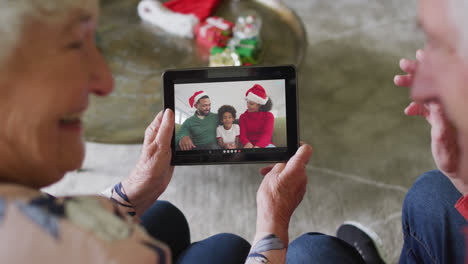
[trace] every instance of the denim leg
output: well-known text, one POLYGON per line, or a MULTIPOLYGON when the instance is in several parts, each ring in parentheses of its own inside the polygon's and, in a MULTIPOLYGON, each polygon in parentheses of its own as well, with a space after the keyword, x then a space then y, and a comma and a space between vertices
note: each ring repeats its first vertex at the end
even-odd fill
POLYGON ((364 264, 364 261, 356 249, 352 246, 340 239, 319 233, 306 233, 295 240, 289 245, 287 255, 287 263, 290 264, 323 263, 332 264, 336 263, 343 264, 364 264))
POLYGON ((426 173, 419 177, 406 195, 403 206, 402 221, 402 225, 404 237, 404 243, 400 259, 400 264, 413 263, 448 263, 453 264, 464 263, 465 253, 465 238, 462 232, 463 227, 468 223, 464 218, 454 207, 459 198, 462 196, 446 176, 439 171, 435 170, 426 173))
POLYGON ((251 246, 245 239, 233 234, 222 233, 208 238, 199 242, 192 244, 186 251, 182 253, 176 263, 183 264, 197 264, 201 263, 206 264, 243 264, 247 257, 251 246))
POLYGON ((141 217, 142 225, 151 236, 160 241, 165 243, 171 250, 174 261, 180 254, 184 250, 190 245, 190 234, 189 227, 184 215, 177 207, 166 201, 156 201, 141 217))

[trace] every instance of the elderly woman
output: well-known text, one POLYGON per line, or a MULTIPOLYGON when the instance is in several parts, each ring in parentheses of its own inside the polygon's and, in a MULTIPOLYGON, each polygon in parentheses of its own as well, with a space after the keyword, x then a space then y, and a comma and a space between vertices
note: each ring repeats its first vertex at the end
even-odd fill
POLYGON ((112 92, 113 82, 109 69, 94 43, 94 34, 99 12, 97 0, 18 0, 12 1, 0 0, 1 19, 0 30, 0 119, 4 122, 0 129, 0 255, 3 263, 147 263, 243 263, 246 259, 253 262, 270 258, 284 262, 288 240, 288 226, 291 215, 304 196, 307 178, 304 169, 311 155, 311 147, 303 145, 289 163, 267 167, 262 170, 265 177, 258 193, 258 211, 256 245, 249 253, 250 244, 240 237, 229 234, 220 234, 191 245, 188 225, 182 213, 169 203, 156 201, 169 184, 173 171, 170 162, 171 152, 170 145, 174 122, 173 112, 168 110, 158 114, 146 131, 141 157, 131 175, 113 188, 108 197, 71 197, 57 198, 40 192, 40 188, 57 182, 69 171, 79 169, 84 158, 81 117, 87 108, 89 95, 105 96, 112 92))

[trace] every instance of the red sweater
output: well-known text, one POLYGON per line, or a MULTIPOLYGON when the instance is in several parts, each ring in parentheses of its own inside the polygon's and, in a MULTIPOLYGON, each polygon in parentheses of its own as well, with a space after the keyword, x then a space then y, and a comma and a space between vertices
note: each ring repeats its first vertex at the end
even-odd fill
POLYGON ((270 112, 250 112, 246 111, 241 115, 239 119, 240 133, 240 142, 244 145, 250 142, 255 146, 263 148, 269 145, 269 144, 273 144, 271 140, 273 132, 274 122, 274 115, 270 112))
MULTIPOLYGON (((455 207, 464 218, 468 220, 468 194, 467 196, 461 197, 457 202, 455 206, 455 207)), ((467 241, 468 242, 468 227, 466 227, 464 228, 465 238, 467 241)), ((465 258, 465 263, 468 264, 468 257, 465 258)), ((468 243, 467 242, 466 246, 468 250, 468 243)))
POLYGON ((466 197, 461 197, 457 202, 455 206, 455 207, 464 218, 468 220, 468 196, 464 196, 466 197))

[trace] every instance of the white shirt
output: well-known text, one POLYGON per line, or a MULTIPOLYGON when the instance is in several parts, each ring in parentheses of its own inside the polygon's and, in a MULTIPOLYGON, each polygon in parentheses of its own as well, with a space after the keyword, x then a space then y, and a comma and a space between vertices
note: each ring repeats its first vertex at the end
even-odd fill
POLYGON ((234 144, 236 141, 236 136, 237 138, 240 134, 240 128, 238 124, 233 124, 231 128, 232 129, 226 130, 223 125, 221 125, 217 127, 216 136, 217 138, 221 138, 223 139, 223 143, 228 144, 234 144))

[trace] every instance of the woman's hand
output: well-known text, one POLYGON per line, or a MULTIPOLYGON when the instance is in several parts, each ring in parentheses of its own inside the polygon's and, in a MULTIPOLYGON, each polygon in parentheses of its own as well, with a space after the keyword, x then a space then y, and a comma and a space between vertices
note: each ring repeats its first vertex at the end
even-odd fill
POLYGON ((141 154, 136 166, 129 177, 122 181, 122 186, 126 194, 134 208, 138 217, 139 217, 151 206, 166 189, 172 177, 174 167, 170 166, 171 156, 171 143, 174 127, 174 114, 172 110, 166 109, 164 113, 160 112, 153 121, 146 129, 145 134, 144 142, 141 154))
POLYGON ((302 200, 306 191, 307 177, 305 168, 312 154, 312 148, 308 145, 302 145, 295 154, 286 164, 280 163, 262 169, 261 172, 265 176, 261 184, 257 193, 257 231, 256 240, 261 238, 266 234, 274 234, 282 240, 286 246, 288 243, 288 228, 290 219, 294 211, 302 200))
POLYGON ((236 149, 236 145, 231 143, 227 144, 226 143, 226 148, 229 149, 236 149))
POLYGON ((248 142, 250 143, 248 143, 243 147, 246 148, 253 148, 254 147, 252 143, 248 142))

